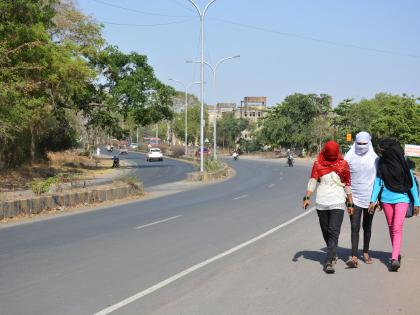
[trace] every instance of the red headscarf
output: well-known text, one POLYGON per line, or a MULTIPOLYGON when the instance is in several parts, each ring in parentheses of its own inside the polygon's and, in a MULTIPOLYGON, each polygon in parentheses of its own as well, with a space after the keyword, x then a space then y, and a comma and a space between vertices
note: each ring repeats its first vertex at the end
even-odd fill
POLYGON ((340 178, 342 183, 343 183, 347 186, 350 186, 350 171, 348 163, 343 158, 340 152, 339 145, 334 141, 328 141, 324 146, 317 158, 313 166, 312 171, 311 177, 317 179, 317 180, 321 177, 334 171, 340 178))

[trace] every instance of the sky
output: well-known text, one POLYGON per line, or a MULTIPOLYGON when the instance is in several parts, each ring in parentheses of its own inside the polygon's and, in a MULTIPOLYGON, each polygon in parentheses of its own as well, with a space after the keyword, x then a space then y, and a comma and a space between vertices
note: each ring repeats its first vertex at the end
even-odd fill
MULTIPOLYGON (((213 65, 222 58, 237 55, 241 57, 221 64, 217 71, 217 85, 213 86, 211 70, 205 71, 205 103, 212 104, 219 102, 234 102, 238 104, 246 96, 267 96, 270 107, 280 102, 288 95, 296 93, 325 93, 331 95, 335 106, 345 99, 352 98, 356 100, 373 97, 376 93, 383 92, 420 96, 420 20, 417 15, 420 10, 420 0, 356 0, 348 1, 326 0, 216 0, 209 8, 205 16, 205 61, 213 65)), ((200 21, 193 5, 187 0, 76 0, 80 10, 104 24, 104 36, 109 44, 118 46, 124 52, 136 52, 147 56, 149 64, 155 69, 155 74, 163 83, 172 85, 178 90, 184 90, 183 86, 167 80, 172 78, 188 84, 200 80, 200 64, 187 64, 185 60, 200 60, 200 21)), ((202 9, 209 0, 194 0, 202 9)), ((192 86, 190 91, 199 96, 199 86, 192 86)))

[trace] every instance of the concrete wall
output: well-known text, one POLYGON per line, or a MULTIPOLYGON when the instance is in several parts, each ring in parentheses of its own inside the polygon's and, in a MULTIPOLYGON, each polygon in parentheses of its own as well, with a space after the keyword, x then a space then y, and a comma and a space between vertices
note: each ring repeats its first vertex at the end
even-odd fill
POLYGON ((143 184, 140 183, 135 185, 125 184, 104 185, 96 188, 83 189, 75 190, 64 193, 53 194, 26 199, 3 202, 0 206, 0 219, 11 218, 19 216, 26 216, 41 213, 42 211, 57 210, 61 210, 67 207, 74 207, 80 205, 85 205, 99 203, 106 201, 122 199, 131 196, 139 195, 143 194, 143 184))

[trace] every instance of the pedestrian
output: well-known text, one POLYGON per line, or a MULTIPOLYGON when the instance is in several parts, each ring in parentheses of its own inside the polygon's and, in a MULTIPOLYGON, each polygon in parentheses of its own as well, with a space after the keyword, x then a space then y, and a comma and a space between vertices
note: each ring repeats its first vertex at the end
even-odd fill
POLYGON ((328 141, 324 146, 313 165, 311 175, 305 196, 303 198, 303 208, 307 208, 310 203, 310 197, 317 188, 316 201, 316 208, 323 237, 327 247, 327 254, 324 263, 324 271, 327 273, 335 273, 333 265, 337 259, 337 251, 338 241, 345 210, 351 215, 353 211, 353 202, 350 185, 350 172, 348 163, 342 157, 338 144, 333 141, 328 141), (316 187, 318 182, 320 184, 316 187))
POLYGON ((404 156, 404 151, 400 144, 394 139, 383 139, 379 145, 379 151, 380 157, 378 165, 378 173, 375 179, 369 210, 370 213, 374 213, 378 199, 380 206, 384 211, 388 226, 392 247, 392 251, 390 267, 390 271, 396 271, 400 268, 401 262, 400 250, 402 239, 403 224, 411 198, 414 204, 414 214, 418 216, 420 209, 420 203, 418 193, 418 189, 415 183, 414 175, 407 162, 404 156))
POLYGON ((345 156, 345 160, 349 163, 351 178, 351 189, 354 205, 354 211, 350 216, 351 230, 351 246, 352 248, 351 255, 346 263, 350 268, 358 268, 358 255, 359 235, 362 218, 363 215, 362 228, 363 226, 363 260, 367 265, 373 262, 369 254, 369 247, 371 236, 372 223, 374 214, 368 211, 374 183, 377 172, 377 165, 378 157, 374 151, 369 133, 363 131, 358 133, 352 146, 345 156))

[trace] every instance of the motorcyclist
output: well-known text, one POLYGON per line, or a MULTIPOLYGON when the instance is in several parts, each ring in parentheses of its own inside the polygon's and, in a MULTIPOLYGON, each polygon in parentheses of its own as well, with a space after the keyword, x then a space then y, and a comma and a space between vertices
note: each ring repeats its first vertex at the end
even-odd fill
POLYGON ((119 163, 119 157, 116 155, 115 154, 112 158, 113 164, 112 163, 112 168, 118 168, 120 166, 119 163))
POLYGON ((289 166, 293 166, 293 157, 292 153, 290 149, 287 149, 287 156, 288 164, 289 166))
POLYGON ((235 160, 237 160, 239 156, 239 152, 238 154, 237 150, 235 150, 232 155, 235 160))

